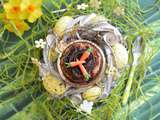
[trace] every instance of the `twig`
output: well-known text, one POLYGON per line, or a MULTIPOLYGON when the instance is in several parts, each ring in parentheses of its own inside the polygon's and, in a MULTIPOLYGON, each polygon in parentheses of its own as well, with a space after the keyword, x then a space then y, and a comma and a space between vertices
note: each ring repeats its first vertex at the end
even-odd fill
POLYGON ((58 13, 67 11, 67 9, 61 9, 59 10, 51 11, 51 13, 58 13))

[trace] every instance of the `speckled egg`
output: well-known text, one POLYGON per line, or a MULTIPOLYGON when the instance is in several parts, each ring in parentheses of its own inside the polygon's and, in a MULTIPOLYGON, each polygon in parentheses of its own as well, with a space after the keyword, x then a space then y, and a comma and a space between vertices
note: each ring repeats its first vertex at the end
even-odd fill
POLYGON ((128 54, 127 50, 123 45, 119 43, 115 43, 112 47, 113 53, 115 58, 116 64, 119 69, 123 68, 128 62, 128 54))
POLYGON ((57 22, 55 25, 55 28, 54 26, 53 30, 59 37, 63 36, 65 29, 66 31, 67 26, 69 23, 70 22, 74 19, 73 18, 69 16, 63 16, 65 17, 61 17, 57 22))
POLYGON ((90 88, 83 93, 82 95, 85 100, 93 101, 99 97, 101 95, 102 91, 100 87, 96 86, 95 86, 91 88, 90 88))
POLYGON ((60 80, 54 76, 50 74, 46 74, 43 78, 43 83, 44 87, 49 93, 53 95, 53 94, 56 95, 61 95, 65 92, 67 88, 66 87, 62 80, 60 80))

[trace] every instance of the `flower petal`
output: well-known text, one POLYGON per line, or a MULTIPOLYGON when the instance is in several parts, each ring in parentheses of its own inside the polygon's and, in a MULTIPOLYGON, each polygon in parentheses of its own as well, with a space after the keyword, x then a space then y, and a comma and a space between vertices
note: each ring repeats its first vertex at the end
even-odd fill
POLYGON ((93 106, 93 102, 89 102, 86 100, 85 99, 81 105, 80 104, 80 109, 85 112, 89 114, 91 114, 92 106, 93 106))
POLYGON ((22 0, 9 0, 9 4, 16 5, 20 4, 22 0))
POLYGON ((32 13, 29 15, 28 21, 32 23, 37 20, 37 18, 41 17, 42 13, 41 9, 39 9, 41 8, 37 9, 32 13))
POLYGON ((5 26, 5 27, 8 31, 13 32, 18 35, 21 34, 19 35, 23 35, 24 31, 26 31, 30 28, 27 23, 26 23, 23 21, 10 21, 10 23, 7 23, 5 26))
POLYGON ((37 40, 36 39, 35 44, 39 44, 39 41, 37 40))
POLYGON ((43 39, 40 39, 39 42, 42 43, 43 41, 43 39))
MULTIPOLYGON (((42 4, 42 0, 30 0, 30 3, 35 4, 37 6, 41 6, 42 4)), ((26 1, 27 0, 25 0, 25 1, 26 1)))

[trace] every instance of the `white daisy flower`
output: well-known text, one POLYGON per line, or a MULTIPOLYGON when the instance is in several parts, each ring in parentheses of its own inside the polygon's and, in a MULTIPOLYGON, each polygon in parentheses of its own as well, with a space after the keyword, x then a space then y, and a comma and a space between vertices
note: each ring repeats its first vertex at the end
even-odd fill
POLYGON ((93 102, 89 102, 86 100, 84 100, 82 104, 80 106, 80 110, 85 112, 89 114, 91 114, 92 109, 93 105, 93 102))
POLYGON ((80 10, 84 10, 89 7, 88 6, 88 5, 84 3, 83 3, 79 5, 77 5, 77 9, 80 10))
POLYGON ((35 47, 38 48, 42 48, 42 50, 45 46, 46 42, 42 39, 38 40, 40 41, 36 40, 35 43, 35 47))

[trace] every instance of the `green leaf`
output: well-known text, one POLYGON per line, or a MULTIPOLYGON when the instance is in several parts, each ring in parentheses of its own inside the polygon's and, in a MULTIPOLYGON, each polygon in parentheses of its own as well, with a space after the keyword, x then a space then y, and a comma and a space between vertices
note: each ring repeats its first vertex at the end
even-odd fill
POLYGON ((157 119, 157 118, 160 114, 160 102, 159 104, 160 96, 160 67, 156 67, 159 66, 160 66, 160 62, 159 64, 160 58, 160 52, 153 60, 150 66, 149 67, 149 73, 148 71, 145 78, 145 82, 141 87, 141 96, 137 99, 134 101, 130 103, 129 107, 131 108, 128 116, 132 118, 132 119, 139 120, 144 119, 148 120, 153 119, 157 119))

